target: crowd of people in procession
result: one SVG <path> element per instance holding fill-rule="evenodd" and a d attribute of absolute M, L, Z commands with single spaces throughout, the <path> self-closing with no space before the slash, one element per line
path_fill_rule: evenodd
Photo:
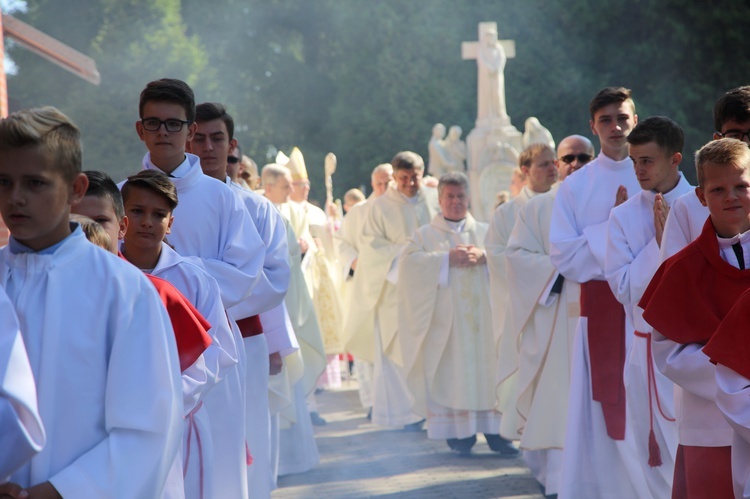
<path fill-rule="evenodd" d="M 468 176 L 458 170 L 430 178 L 420 155 L 404 150 L 372 170 L 370 197 L 353 188 L 344 195 L 344 217 L 328 199 L 324 210 L 308 201 L 310 184 L 303 156 L 297 148 L 257 171 L 234 137 L 234 121 L 221 103 L 196 104 L 191 88 L 179 79 L 150 81 L 141 92 L 136 130 L 147 149 L 141 170 L 118 184 L 102 171 L 83 170 L 80 131 L 55 107 L 21 110 L 0 121 L 0 212 L 12 235 L 0 257 L 0 497 L 269 498 L 279 476 L 312 470 L 319 461 L 313 426 L 327 423 L 316 408 L 316 390 L 340 385 L 342 358 L 352 357 L 364 415 L 379 427 L 426 432 L 427 438 L 443 440 L 457 456 L 470 456 L 479 434 L 500 458 L 523 458 L 548 498 L 750 498 L 750 343 L 743 337 L 750 305 L 750 125 L 750 86 L 731 89 L 715 103 L 713 139 L 694 153 L 698 187 L 691 186 L 682 174 L 684 134 L 677 122 L 659 115 L 639 121 L 631 91 L 622 87 L 605 87 L 590 101 L 591 131 L 599 140 L 600 154 L 586 136 L 570 135 L 556 145 L 530 144 L 519 154 L 517 178 L 524 184 L 497 207 L 489 225 L 471 217 Z"/>

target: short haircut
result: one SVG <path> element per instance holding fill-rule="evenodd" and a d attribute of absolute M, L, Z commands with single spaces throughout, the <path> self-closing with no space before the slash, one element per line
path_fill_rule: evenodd
<path fill-rule="evenodd" d="M 196 108 L 195 121 L 198 123 L 202 123 L 219 119 L 224 123 L 230 140 L 234 138 L 234 120 L 227 112 L 225 106 L 219 103 L 213 103 L 212 102 L 199 104 Z"/>
<path fill-rule="evenodd" d="M 72 221 L 79 223 L 84 234 L 88 240 L 98 246 L 99 246 L 108 251 L 111 245 L 111 239 L 109 235 L 99 223 L 88 217 L 77 214 L 71 214 L 69 218 Z"/>
<path fill-rule="evenodd" d="M 122 195 L 119 189 L 111 177 L 102 171 L 88 170 L 84 172 L 88 178 L 89 182 L 85 196 L 92 196 L 102 198 L 109 198 L 112 203 L 115 214 L 119 223 L 125 215 Z"/>
<path fill-rule="evenodd" d="M 605 87 L 597 93 L 595 97 L 590 101 L 589 108 L 591 119 L 593 120 L 597 111 L 611 104 L 618 104 L 629 100 L 635 114 L 635 105 L 632 97 L 632 93 L 630 89 L 623 87 Z"/>
<path fill-rule="evenodd" d="M 638 123 L 633 129 L 626 139 L 629 144 L 634 145 L 642 145 L 651 142 L 656 142 L 660 149 L 661 149 L 669 155 L 676 153 L 682 153 L 684 145 L 684 133 L 682 128 L 675 122 L 669 118 L 661 116 L 652 116 Z"/>
<path fill-rule="evenodd" d="M 291 173 L 289 169 L 285 166 L 280 165 L 275 163 L 271 163 L 264 166 L 261 172 L 261 178 L 264 185 L 274 185 L 279 177 L 289 175 L 291 178 Z"/>
<path fill-rule="evenodd" d="M 424 162 L 422 157 L 417 153 L 410 151 L 403 151 L 398 153 L 397 153 L 391 161 L 391 163 L 394 172 L 401 170 L 412 170 L 414 169 L 424 171 Z"/>
<path fill-rule="evenodd" d="M 141 171 L 134 175 L 130 176 L 122 186 L 122 192 L 123 202 L 128 200 L 132 188 L 139 188 L 148 190 L 164 199 L 167 203 L 172 211 L 177 207 L 178 203 L 177 190 L 166 174 L 159 170 L 153 169 L 141 170 Z"/>
<path fill-rule="evenodd" d="M 55 162 L 55 166 L 61 173 L 66 180 L 72 181 L 81 170 L 82 160 L 82 150 L 80 130 L 67 116 L 54 107 L 48 106 L 18 111 L 0 121 L 0 151 L 23 148 L 36 148 Z"/>
<path fill-rule="evenodd" d="M 714 108 L 714 123 L 715 131 L 720 132 L 724 124 L 729 121 L 735 121 L 739 123 L 750 121 L 750 86 L 742 86 L 729 91 L 716 101 Z"/>
<path fill-rule="evenodd" d="M 362 201 L 365 199 L 365 195 L 359 188 L 354 188 L 349 190 L 344 194 L 344 201 L 350 204 L 353 205 Z"/>
<path fill-rule="evenodd" d="M 372 172 L 371 177 L 373 177 L 377 174 L 382 172 L 391 175 L 393 174 L 393 166 L 389 163 L 383 163 L 378 165 L 374 168 Z"/>
<path fill-rule="evenodd" d="M 441 195 L 445 186 L 450 185 L 463 187 L 468 194 L 469 188 L 469 182 L 468 178 L 464 173 L 456 171 L 452 171 L 454 172 L 449 172 L 441 176 L 438 182 L 438 195 Z"/>
<path fill-rule="evenodd" d="M 528 146 L 520 153 L 518 160 L 518 167 L 530 167 L 535 158 L 544 153 L 549 152 L 553 158 L 557 157 L 554 151 L 548 144 L 536 143 Z"/>
<path fill-rule="evenodd" d="M 139 109 L 139 117 L 143 119 L 143 111 L 146 103 L 151 102 L 168 102 L 180 105 L 185 111 L 186 119 L 191 122 L 195 122 L 195 100 L 193 91 L 187 83 L 177 79 L 165 78 L 149 82 L 140 94 Z"/>
<path fill-rule="evenodd" d="M 699 187 L 704 188 L 706 175 L 705 170 L 711 167 L 721 167 L 732 166 L 740 170 L 746 170 L 750 169 L 750 149 L 747 144 L 736 139 L 729 138 L 717 139 L 706 144 L 695 153 L 695 162 Z"/>

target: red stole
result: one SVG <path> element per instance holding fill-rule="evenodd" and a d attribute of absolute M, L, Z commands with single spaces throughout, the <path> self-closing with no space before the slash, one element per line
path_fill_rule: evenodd
<path fill-rule="evenodd" d="M 718 327 L 712 338 L 702 350 L 709 357 L 713 363 L 719 363 L 733 370 L 746 378 L 750 378 L 750 343 L 748 339 L 748 329 L 750 325 L 750 291 L 745 291 L 736 302 L 734 306 Z"/>
<path fill-rule="evenodd" d="M 750 271 L 739 269 L 724 261 L 721 257 L 715 230 L 709 216 L 700 236 L 694 241 L 662 264 L 652 279 L 638 305 L 644 309 L 643 317 L 654 329 L 667 338 L 680 344 L 697 343 L 706 344 L 740 296 L 750 288 Z"/>
<path fill-rule="evenodd" d="M 587 318 L 588 343 L 592 385 L 592 399 L 601 403 L 603 413 L 609 437 L 615 440 L 623 440 L 625 435 L 626 400 L 623 376 L 625 357 L 625 312 L 622 304 L 618 302 L 606 281 L 589 281 L 581 284 L 581 316 Z"/>
<path fill-rule="evenodd" d="M 240 330 L 242 337 L 246 338 L 258 335 L 264 333 L 263 328 L 258 314 L 252 316 L 238 320 L 236 322 Z"/>
<path fill-rule="evenodd" d="M 208 322 L 178 290 L 167 281 L 149 274 L 145 274 L 155 287 L 169 315 L 173 327 L 180 363 L 180 368 L 182 372 L 193 364 L 213 341 L 207 331 L 212 327 Z"/>

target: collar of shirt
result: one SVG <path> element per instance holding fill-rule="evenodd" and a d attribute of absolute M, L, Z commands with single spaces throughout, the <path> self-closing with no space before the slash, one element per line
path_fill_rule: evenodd
<path fill-rule="evenodd" d="M 720 254 L 723 260 L 736 268 L 740 268 L 739 262 L 732 246 L 738 242 L 741 244 L 744 261 L 744 268 L 746 269 L 750 268 L 750 230 L 730 238 L 724 238 L 717 236 Z"/>
<path fill-rule="evenodd" d="M 189 153 L 185 153 L 185 157 L 182 163 L 176 168 L 168 176 L 171 178 L 182 178 L 186 176 L 190 171 L 193 163 L 192 158 L 199 159 L 198 157 Z M 144 159 L 145 166 L 149 169 L 155 169 L 162 170 L 152 162 L 151 159 L 150 153 L 147 153 Z"/>
<path fill-rule="evenodd" d="M 34 250 L 21 243 L 11 235 L 8 242 L 9 249 L 13 254 L 30 253 L 35 253 L 43 255 L 54 254 L 57 249 L 68 239 L 70 238 L 75 231 L 79 228 L 79 223 L 70 221 L 70 225 L 71 233 L 62 240 L 55 244 L 39 251 Z"/>
<path fill-rule="evenodd" d="M 446 223 L 455 233 L 462 233 L 466 223 L 466 218 L 463 219 L 459 221 L 452 221 L 444 218 L 444 219 Z"/>

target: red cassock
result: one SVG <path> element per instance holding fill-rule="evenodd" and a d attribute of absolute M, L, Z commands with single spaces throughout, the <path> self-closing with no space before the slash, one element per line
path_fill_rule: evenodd
<path fill-rule="evenodd" d="M 212 327 L 208 322 L 182 294 L 172 285 L 167 281 L 149 274 L 145 274 L 155 287 L 166 308 L 173 327 L 179 356 L 181 372 L 193 364 L 213 341 L 207 331 Z"/>

